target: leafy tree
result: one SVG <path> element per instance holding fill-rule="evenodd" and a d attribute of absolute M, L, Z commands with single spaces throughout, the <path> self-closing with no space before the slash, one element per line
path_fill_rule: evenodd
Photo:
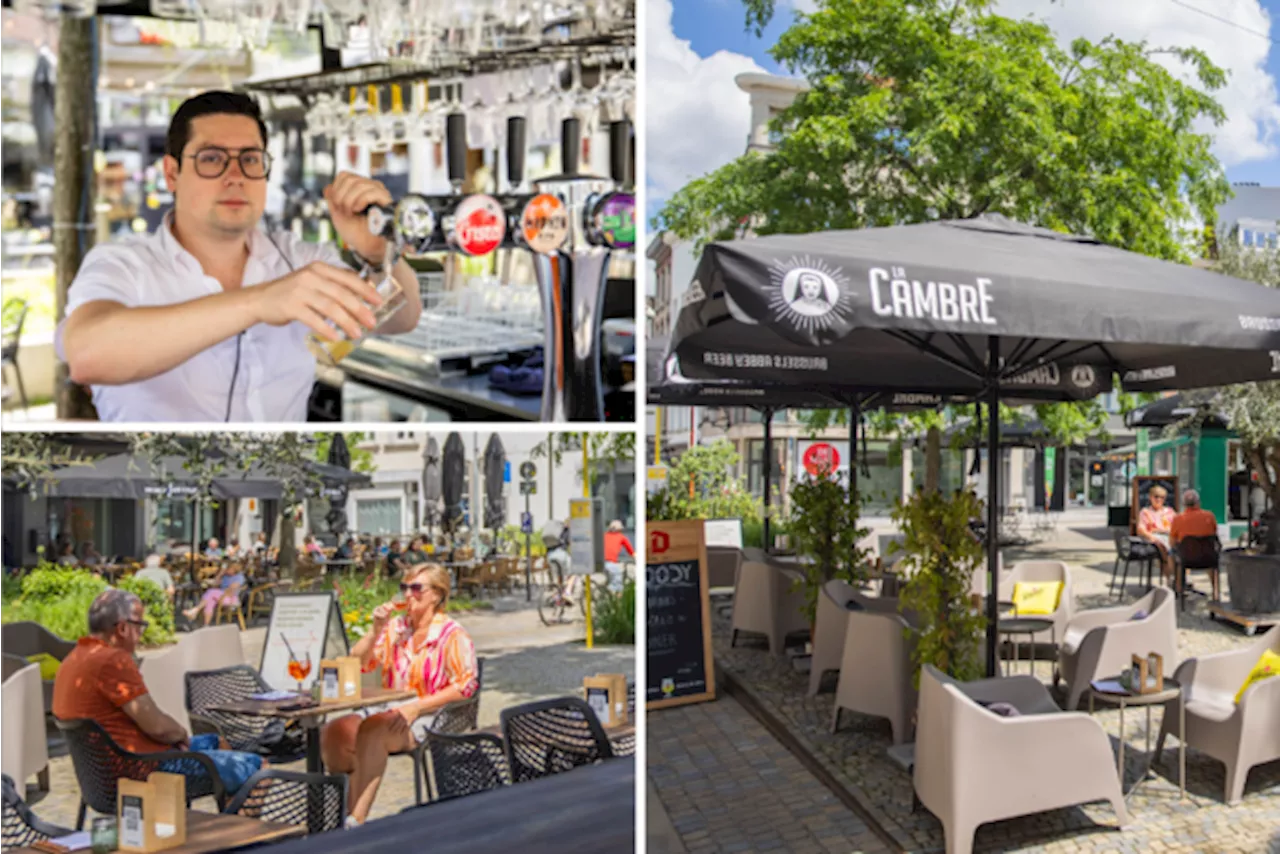
<path fill-rule="evenodd" d="M 1210 136 L 1194 129 L 1223 123 L 1225 113 L 1210 93 L 1223 87 L 1226 75 L 1196 48 L 1160 48 L 1108 38 L 1096 43 L 1079 38 L 1063 50 L 1046 24 L 992 14 L 993 0 L 819 0 L 813 14 L 799 14 L 769 53 L 810 87 L 773 121 L 780 138 L 774 150 L 747 154 L 676 192 L 655 218 L 655 225 L 700 244 L 744 231 L 763 234 L 863 228 L 997 213 L 1054 229 L 1092 235 L 1108 244 L 1163 259 L 1187 262 L 1205 236 L 1180 224 L 1212 220 L 1230 191 L 1221 166 L 1210 152 Z M 1054 444 L 1073 444 L 1100 433 L 1106 415 L 1095 403 L 1039 405 L 1035 411 Z M 937 487 L 939 415 L 919 413 L 880 420 L 884 432 L 929 436 L 926 485 Z M 775 14 L 775 0 L 744 0 L 747 26 L 759 34 Z M 1190 81 L 1155 61 L 1160 53 L 1180 60 Z M 839 413 L 813 416 L 813 428 L 848 417 Z"/>
<path fill-rule="evenodd" d="M 761 514 L 760 502 L 746 490 L 742 483 L 735 475 L 740 459 L 732 444 L 724 439 L 709 445 L 696 446 L 687 450 L 669 467 L 666 483 L 646 499 L 646 519 L 670 521 L 692 519 L 737 518 L 743 520 L 744 525 L 759 521 Z"/>
<path fill-rule="evenodd" d="M 65 466 L 91 466 L 96 457 L 73 449 L 45 433 L 9 431 L 0 435 L 0 461 L 6 476 L 12 478 L 15 483 L 27 490 L 33 499 L 41 492 L 46 492 L 57 479 L 54 471 Z"/>
<path fill-rule="evenodd" d="M 853 584 L 867 577 L 871 550 L 859 547 L 860 541 L 870 535 L 870 529 L 858 526 L 862 500 L 857 496 L 850 496 L 848 487 L 830 472 L 820 470 L 817 475 L 798 478 L 791 487 L 791 510 L 789 531 L 798 555 L 808 558 L 801 567 L 804 574 L 805 614 L 812 626 L 815 619 L 817 603 L 821 588 L 828 581 L 837 578 Z"/>

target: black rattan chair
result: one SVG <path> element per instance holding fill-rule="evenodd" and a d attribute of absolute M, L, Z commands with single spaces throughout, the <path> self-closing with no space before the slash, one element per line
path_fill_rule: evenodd
<path fill-rule="evenodd" d="M 264 820 L 296 825 L 305 825 L 309 834 L 321 833 L 341 828 L 344 824 L 348 795 L 348 779 L 346 775 L 330 775 L 295 772 L 265 768 L 253 775 L 240 790 L 223 812 Z"/>
<path fill-rule="evenodd" d="M 148 754 L 137 754 L 123 750 L 95 721 L 84 719 L 63 721 L 55 718 L 55 723 L 66 739 L 81 793 L 76 830 L 83 829 L 87 806 L 104 815 L 115 815 L 117 808 L 117 781 L 122 778 L 144 780 L 156 770 L 186 775 L 186 796 L 189 805 L 195 799 L 206 796 L 214 796 L 220 810 L 226 803 L 225 787 L 211 758 L 201 753 L 175 750 Z"/>
<path fill-rule="evenodd" d="M 1216 601 L 1219 588 L 1219 575 L 1221 544 L 1217 536 L 1208 536 L 1198 537 L 1188 536 L 1182 538 L 1173 549 L 1173 555 L 1177 564 L 1177 592 L 1181 601 L 1181 609 L 1185 611 L 1187 588 L 1187 570 L 1205 570 L 1210 573 L 1213 594 Z"/>
<path fill-rule="evenodd" d="M 30 845 L 35 842 L 67 835 L 71 830 L 44 822 L 34 815 L 19 793 L 11 777 L 7 774 L 2 776 L 3 790 L 3 822 L 0 837 L 0 847 L 6 850 Z"/>
<path fill-rule="evenodd" d="M 295 722 L 288 725 L 278 719 L 214 711 L 211 706 L 245 700 L 254 694 L 271 691 L 270 687 L 256 670 L 247 664 L 229 667 L 185 674 L 186 705 L 194 728 L 199 724 L 209 725 L 225 739 L 232 749 L 259 754 L 279 764 L 295 761 L 305 756 L 305 733 Z"/>
<path fill-rule="evenodd" d="M 1159 550 L 1155 545 L 1137 537 L 1131 536 L 1126 528 L 1117 527 L 1112 529 L 1117 554 L 1109 587 L 1112 594 L 1123 598 L 1130 564 L 1136 562 L 1141 568 L 1145 567 L 1146 583 L 1151 588 L 1154 562 L 1159 558 Z M 1118 588 L 1116 584 L 1121 562 L 1124 561 L 1124 572 Z"/>
<path fill-rule="evenodd" d="M 504 738 L 504 746 L 513 782 L 518 783 L 551 775 L 614 757 L 612 746 L 593 710 L 582 700 L 572 696 L 540 701 L 504 709 L 501 713 L 501 725 Z"/>
<path fill-rule="evenodd" d="M 490 790 L 511 784 L 511 777 L 501 738 L 485 733 L 443 734 L 430 731 L 424 740 L 419 767 L 429 782 L 428 800 L 434 802 Z M 419 795 L 418 804 L 425 803 Z M 424 764 L 430 761 L 430 769 Z"/>
<path fill-rule="evenodd" d="M 471 698 L 447 704 L 437 711 L 429 729 L 431 732 L 443 734 L 458 734 L 474 731 L 477 726 L 480 695 L 483 684 L 484 657 L 477 657 L 477 689 Z M 427 772 L 427 743 L 425 739 L 411 751 L 413 757 L 415 780 L 415 803 L 424 804 L 424 792 L 429 786 L 429 776 Z"/>
<path fill-rule="evenodd" d="M 611 739 L 614 757 L 624 757 L 634 755 L 636 750 L 636 734 L 633 732 L 627 735 Z M 627 684 L 627 706 L 628 720 L 635 723 L 635 684 L 632 682 Z"/>

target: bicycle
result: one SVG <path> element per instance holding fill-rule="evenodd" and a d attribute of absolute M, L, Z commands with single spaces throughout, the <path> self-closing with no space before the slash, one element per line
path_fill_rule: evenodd
<path fill-rule="evenodd" d="M 585 620 L 585 601 L 583 575 L 566 575 L 558 568 L 554 570 L 555 580 L 547 585 L 537 598 L 537 606 L 540 619 L 546 626 L 563 625 L 572 622 L 577 617 L 566 617 L 571 614 L 575 601 L 578 606 L 579 615 Z M 604 590 L 608 588 L 609 576 L 603 571 L 591 572 L 593 598 L 597 590 Z M 553 571 L 548 567 L 549 574 Z"/>

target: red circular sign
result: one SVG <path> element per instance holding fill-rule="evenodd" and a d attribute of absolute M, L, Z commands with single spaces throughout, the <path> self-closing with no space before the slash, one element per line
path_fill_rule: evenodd
<path fill-rule="evenodd" d="M 826 443 L 817 443 L 812 445 L 804 452 L 802 461 L 806 470 L 810 475 L 831 474 L 838 468 L 840 460 L 838 449 L 833 445 Z"/>
<path fill-rule="evenodd" d="M 457 245 L 466 254 L 472 256 L 482 256 L 494 251 L 501 243 L 505 235 L 506 227 L 505 214 L 500 204 L 490 196 L 478 194 L 465 198 L 457 207 L 455 228 Z"/>

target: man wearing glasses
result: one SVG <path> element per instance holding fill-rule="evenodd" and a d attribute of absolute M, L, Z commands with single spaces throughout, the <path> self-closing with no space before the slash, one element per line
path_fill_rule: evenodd
<path fill-rule="evenodd" d="M 61 721 L 90 719 L 99 725 L 120 748 L 133 753 L 155 753 L 176 750 L 198 751 L 210 757 L 229 795 L 236 793 L 262 766 L 263 758 L 255 754 L 222 749 L 217 734 L 189 735 L 179 722 L 158 707 L 145 684 L 134 655 L 147 625 L 141 600 L 132 593 L 112 588 L 96 596 L 88 612 L 89 635 L 81 638 L 62 663 L 55 678 L 52 714 Z M 204 773 L 182 767 L 190 763 L 180 763 L 171 769 L 177 773 Z"/>
<path fill-rule="evenodd" d="M 335 246 L 305 243 L 286 231 L 270 233 L 260 227 L 272 160 L 266 148 L 266 128 L 256 104 L 244 94 L 210 91 L 185 101 L 174 115 L 166 138 L 165 179 L 175 196 L 174 207 L 155 234 L 95 247 L 86 257 L 70 289 L 65 319 L 60 328 L 59 353 L 69 365 L 72 381 L 90 386 L 100 419 L 110 421 L 304 421 L 316 363 L 305 341 L 309 334 L 336 341 L 340 330 L 354 341 L 371 331 L 379 299 L 372 286 L 343 263 Z M 368 233 L 364 213 L 369 205 L 393 203 L 382 183 L 343 171 L 324 192 L 334 229 L 352 251 L 374 264 L 383 260 L 385 241 Z M 414 330 L 422 308 L 413 270 L 402 260 L 393 271 L 408 301 L 375 331 L 387 335 Z"/>

